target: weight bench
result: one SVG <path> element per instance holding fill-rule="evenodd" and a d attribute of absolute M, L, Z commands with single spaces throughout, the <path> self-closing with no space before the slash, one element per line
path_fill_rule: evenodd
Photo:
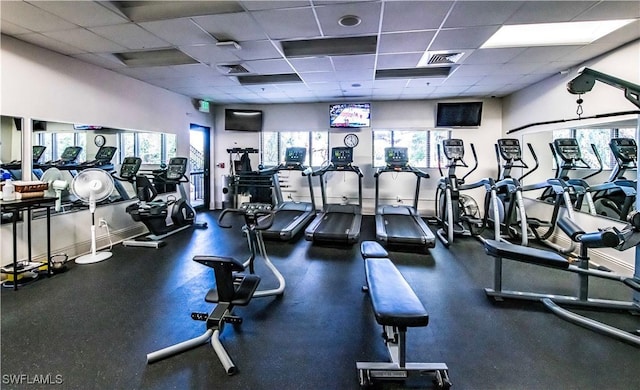
<path fill-rule="evenodd" d="M 254 295 L 260 281 L 260 277 L 253 274 L 236 273 L 245 270 L 245 266 L 234 258 L 214 256 L 195 256 L 193 260 L 214 269 L 216 284 L 216 288 L 210 290 L 205 297 L 205 301 L 217 304 L 210 314 L 202 313 L 191 313 L 192 320 L 206 321 L 207 330 L 203 335 L 163 349 L 147 354 L 147 360 L 149 364 L 203 344 L 210 340 L 212 346 L 228 375 L 233 375 L 236 371 L 236 367 L 218 338 L 223 329 L 225 323 L 241 324 L 243 318 L 233 315 L 233 306 L 244 306 L 248 304 Z"/>
<path fill-rule="evenodd" d="M 371 385 L 377 380 L 404 380 L 409 378 L 410 373 L 421 375 L 428 373 L 435 374 L 434 382 L 439 389 L 448 389 L 451 385 L 448 375 L 448 366 L 443 363 L 406 363 L 406 333 L 408 327 L 420 327 L 427 326 L 429 321 L 428 313 L 410 286 L 389 258 L 373 256 L 387 253 L 377 242 L 363 242 L 361 249 L 364 260 L 367 289 L 372 307 L 376 320 L 383 328 L 383 337 L 392 362 L 356 362 L 361 387 Z"/>

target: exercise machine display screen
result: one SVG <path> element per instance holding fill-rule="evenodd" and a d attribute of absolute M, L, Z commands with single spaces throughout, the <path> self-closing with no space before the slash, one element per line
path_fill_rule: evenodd
<path fill-rule="evenodd" d="M 112 146 L 102 146 L 97 152 L 95 156 L 95 160 L 97 160 L 107 162 L 111 161 L 116 152 L 117 148 Z"/>
<path fill-rule="evenodd" d="M 581 158 L 581 153 L 580 148 L 578 142 L 575 138 L 560 138 L 554 140 L 554 147 L 560 157 L 565 161 L 580 160 Z"/>
<path fill-rule="evenodd" d="M 46 146 L 42 146 L 38 145 L 32 147 L 33 151 L 32 150 L 33 156 L 33 162 L 38 162 L 43 154 L 46 148 Z"/>
<path fill-rule="evenodd" d="M 285 164 L 303 164 L 305 160 L 306 156 L 306 148 L 298 147 L 290 147 L 286 148 L 285 155 Z"/>
<path fill-rule="evenodd" d="M 631 138 L 613 138 L 610 142 L 610 147 L 615 156 L 621 160 L 625 162 L 631 162 L 637 160 L 637 145 L 635 140 Z"/>
<path fill-rule="evenodd" d="M 347 165 L 353 162 L 353 149 L 349 147 L 334 147 L 332 149 L 331 162 L 336 165 Z"/>
<path fill-rule="evenodd" d="M 464 145 L 463 140 L 459 139 L 446 139 L 442 141 L 443 145 L 443 150 L 445 155 L 447 159 L 452 160 L 462 160 L 464 157 Z"/>
<path fill-rule="evenodd" d="M 501 156 L 504 160 L 511 161 L 516 161 L 522 159 L 522 152 L 520 146 L 519 139 L 498 139 L 498 146 L 499 152 Z"/>
<path fill-rule="evenodd" d="M 76 161 L 76 160 L 81 152 L 82 151 L 82 147 L 76 146 L 69 146 L 64 149 L 64 150 L 60 158 L 61 161 L 67 163 Z"/>
<path fill-rule="evenodd" d="M 137 157 L 126 157 L 123 161 L 120 170 L 120 177 L 124 179 L 130 179 L 136 176 L 142 162 L 141 158 Z"/>
<path fill-rule="evenodd" d="M 177 180 L 183 177 L 187 170 L 187 158 L 183 157 L 175 157 L 170 159 L 167 169 L 166 178 L 169 180 Z"/>
<path fill-rule="evenodd" d="M 405 167 L 408 163 L 408 148 L 404 147 L 391 147 L 389 148 L 385 148 L 385 162 L 388 166 L 393 167 Z"/>

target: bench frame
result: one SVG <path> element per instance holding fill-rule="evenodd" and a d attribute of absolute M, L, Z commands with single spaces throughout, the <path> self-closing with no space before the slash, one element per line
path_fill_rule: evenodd
<path fill-rule="evenodd" d="M 636 315 L 640 314 L 640 302 L 593 298 L 589 298 L 589 277 L 596 277 L 624 283 L 628 278 L 615 273 L 591 269 L 589 267 L 589 259 L 586 247 L 581 247 L 580 254 L 577 259 L 578 265 L 569 265 L 564 268 L 550 266 L 543 264 L 536 263 L 532 260 L 524 260 L 516 256 L 517 250 L 526 250 L 532 253 L 543 250 L 522 247 L 514 244 L 508 244 L 513 250 L 510 256 L 500 256 L 488 250 L 491 240 L 485 240 L 485 246 L 488 254 L 494 258 L 494 288 L 484 288 L 486 295 L 497 301 L 509 299 L 536 301 L 543 303 L 548 309 L 561 318 L 578 325 L 616 338 L 636 346 L 640 346 L 640 336 L 605 324 L 577 314 L 558 305 L 564 305 L 583 308 L 590 310 L 596 310 L 600 309 L 626 311 Z M 502 285 L 502 267 L 503 259 L 527 263 L 578 274 L 578 287 L 575 295 L 559 295 L 525 291 L 503 290 Z"/>
<path fill-rule="evenodd" d="M 363 387 L 371 385 L 375 382 L 385 380 L 402 381 L 408 379 L 412 374 L 416 376 L 434 375 L 434 383 L 438 389 L 449 389 L 451 385 L 448 373 L 448 366 L 444 363 L 406 363 L 407 326 L 395 326 L 381 323 L 383 329 L 382 336 L 388 351 L 391 362 L 356 362 L 359 378 L 359 384 Z M 361 244 L 361 253 L 365 262 L 365 275 L 368 271 L 367 263 L 374 264 L 379 261 L 387 261 L 393 266 L 390 259 L 386 258 L 387 252 L 378 243 L 366 241 Z M 366 275 L 367 284 L 362 290 L 371 294 L 371 290 L 377 288 L 368 284 L 370 278 Z M 400 273 L 398 283 L 406 284 L 408 290 L 415 293 Z M 416 326 L 427 326 L 428 321 L 423 325 Z"/>

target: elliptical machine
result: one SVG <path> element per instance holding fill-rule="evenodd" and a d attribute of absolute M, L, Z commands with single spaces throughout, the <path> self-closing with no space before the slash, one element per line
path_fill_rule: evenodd
<path fill-rule="evenodd" d="M 493 191 L 493 179 L 487 178 L 474 183 L 464 184 L 467 177 L 478 168 L 478 160 L 474 145 L 470 144 L 475 163 L 472 169 L 467 172 L 461 179 L 456 176 L 456 168 L 460 167 L 469 168 L 464 161 L 464 144 L 462 139 L 446 139 L 441 142 L 444 154 L 448 161 L 445 167 L 449 169 L 446 177 L 440 164 L 441 158 L 440 144 L 438 147 L 438 166 L 441 176 L 436 192 L 435 201 L 436 219 L 441 227 L 436 233 L 438 237 L 447 248 L 453 241 L 455 236 L 478 236 L 483 230 L 483 222 L 480 218 L 478 206 L 474 199 L 467 195 L 461 194 L 460 191 L 478 188 L 484 186 L 488 192 Z"/>
<path fill-rule="evenodd" d="M 167 186 L 176 186 L 181 197 L 177 198 L 170 196 L 163 200 L 154 200 L 159 193 L 146 175 L 136 175 L 136 188 L 139 202 L 128 206 L 126 210 L 135 222 L 141 222 L 148 228 L 151 233 L 139 239 L 122 241 L 124 246 L 137 246 L 157 248 L 164 245 L 163 238 L 189 228 L 208 228 L 207 223 L 196 223 L 196 210 L 190 205 L 184 184 L 190 182 L 186 176 L 188 159 L 183 157 L 174 157 L 169 160 L 168 168 L 153 172 L 154 182 Z M 172 223 L 167 223 L 169 218 Z"/>

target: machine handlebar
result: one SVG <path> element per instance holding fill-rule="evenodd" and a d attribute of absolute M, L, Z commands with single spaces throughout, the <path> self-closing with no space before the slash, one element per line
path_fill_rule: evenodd
<path fill-rule="evenodd" d="M 586 233 L 579 225 L 569 219 L 565 216 L 564 216 L 558 220 L 558 225 L 562 231 L 566 233 L 574 242 L 578 242 L 587 247 L 595 248 L 614 247 L 618 246 L 622 240 L 620 233 L 616 228 L 609 228 L 593 232 Z"/>
<path fill-rule="evenodd" d="M 242 208 L 232 208 L 224 209 L 219 216 L 218 221 L 218 225 L 223 228 L 232 228 L 231 224 L 224 223 L 225 219 L 228 214 L 234 214 L 243 216 L 247 227 L 253 230 L 267 230 L 272 226 L 275 214 L 272 210 L 270 204 L 256 203 L 243 204 Z"/>

